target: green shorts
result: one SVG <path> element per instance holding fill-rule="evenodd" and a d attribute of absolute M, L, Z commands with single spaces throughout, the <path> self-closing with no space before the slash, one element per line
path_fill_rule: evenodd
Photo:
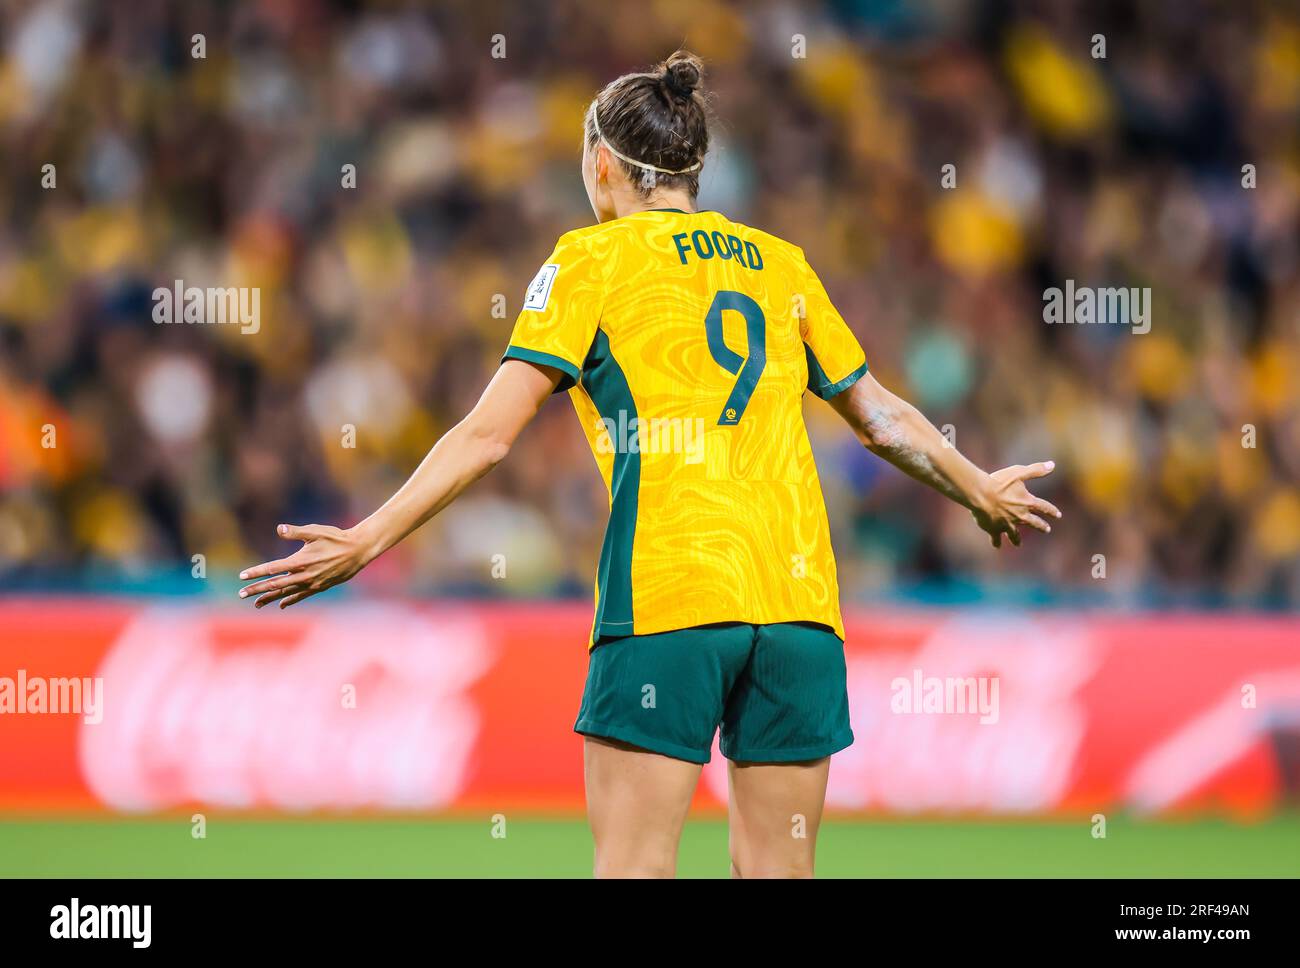
<path fill-rule="evenodd" d="M 759 763 L 797 762 L 818 759 L 848 747 L 854 741 L 849 722 L 843 641 L 827 627 L 806 622 L 760 625 L 725 623 L 644 635 L 604 639 L 593 648 L 575 732 L 618 740 L 661 754 L 697 763 L 709 762 L 714 734 L 721 728 L 720 750 L 729 760 Z"/>

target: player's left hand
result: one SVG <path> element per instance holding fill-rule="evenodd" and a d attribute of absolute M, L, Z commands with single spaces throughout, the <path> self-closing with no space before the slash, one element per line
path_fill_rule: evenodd
<path fill-rule="evenodd" d="M 321 525 L 294 526 L 281 524 L 277 529 L 278 536 L 286 539 L 304 541 L 303 547 L 289 557 L 263 563 L 242 571 L 239 576 L 241 580 L 264 579 L 240 589 L 240 598 L 258 597 L 254 606 L 259 608 L 278 600 L 282 609 L 329 588 L 347 581 L 360 571 L 369 560 L 354 531 Z"/>
<path fill-rule="evenodd" d="M 1040 478 L 1051 473 L 1055 466 L 1053 460 L 1029 465 L 1013 465 L 988 474 L 986 490 L 973 512 L 978 525 L 989 534 L 994 548 L 1000 548 L 1002 535 L 1006 534 L 1013 545 L 1019 546 L 1021 542 L 1019 527 L 1023 524 L 1049 534 L 1052 528 L 1046 519 L 1061 519 L 1061 512 L 1053 504 L 1031 494 L 1024 482 L 1029 479 Z"/>

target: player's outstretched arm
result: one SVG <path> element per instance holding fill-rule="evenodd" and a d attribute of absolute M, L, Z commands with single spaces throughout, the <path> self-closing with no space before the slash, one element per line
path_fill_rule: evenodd
<path fill-rule="evenodd" d="M 392 547 L 452 502 L 466 488 L 502 460 L 521 431 L 536 414 L 563 375 L 557 369 L 516 360 L 505 360 L 468 416 L 449 431 L 436 444 L 404 485 L 379 509 L 351 529 L 320 525 L 293 526 L 281 524 L 277 529 L 281 538 L 304 541 L 303 547 L 289 557 L 261 564 L 241 572 L 240 580 L 262 579 L 241 589 L 240 598 L 256 597 L 257 608 L 279 600 L 281 609 L 351 578 L 373 559 Z"/>
<path fill-rule="evenodd" d="M 1028 525 L 1046 533 L 1052 529 L 1046 518 L 1061 518 L 1061 513 L 1054 505 L 1029 493 L 1024 481 L 1048 475 L 1055 467 L 1052 461 L 1008 467 L 988 474 L 959 453 L 917 409 L 883 387 L 869 373 L 829 400 L 867 448 L 918 480 L 971 510 L 979 526 L 990 534 L 994 547 L 1001 547 L 1001 534 L 1007 534 L 1013 544 L 1020 545 L 1019 525 Z"/>

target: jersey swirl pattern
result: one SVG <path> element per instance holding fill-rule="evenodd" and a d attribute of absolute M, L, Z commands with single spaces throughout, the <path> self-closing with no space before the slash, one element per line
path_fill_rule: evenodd
<path fill-rule="evenodd" d="M 552 366 L 564 373 L 558 388 L 568 390 L 610 496 L 610 514 L 597 573 L 592 644 L 607 636 L 640 635 L 727 621 L 763 624 L 804 620 L 829 626 L 843 639 L 836 571 L 820 483 L 803 419 L 802 399 L 806 390 L 826 399 L 850 386 L 868 370 L 863 351 L 797 246 L 711 212 L 661 210 L 638 213 L 565 234 L 531 284 L 504 357 Z"/>

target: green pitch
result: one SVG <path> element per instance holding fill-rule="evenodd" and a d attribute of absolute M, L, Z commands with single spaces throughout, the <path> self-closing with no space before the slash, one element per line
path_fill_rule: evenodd
<path fill-rule="evenodd" d="M 506 818 L 505 838 L 494 838 L 490 819 L 254 820 L 209 816 L 206 839 L 193 839 L 188 817 L 0 822 L 0 876 L 123 877 L 584 877 L 590 875 L 592 847 L 586 825 L 575 819 Z M 1300 877 L 1300 816 L 1292 815 L 1257 824 L 1235 825 L 1220 821 L 1148 822 L 1112 817 L 1105 839 L 1094 839 L 1088 822 L 835 820 L 824 823 L 819 845 L 819 877 Z M 687 823 L 680 856 L 680 876 L 720 877 L 728 874 L 726 826 L 722 820 L 702 819 Z"/>

